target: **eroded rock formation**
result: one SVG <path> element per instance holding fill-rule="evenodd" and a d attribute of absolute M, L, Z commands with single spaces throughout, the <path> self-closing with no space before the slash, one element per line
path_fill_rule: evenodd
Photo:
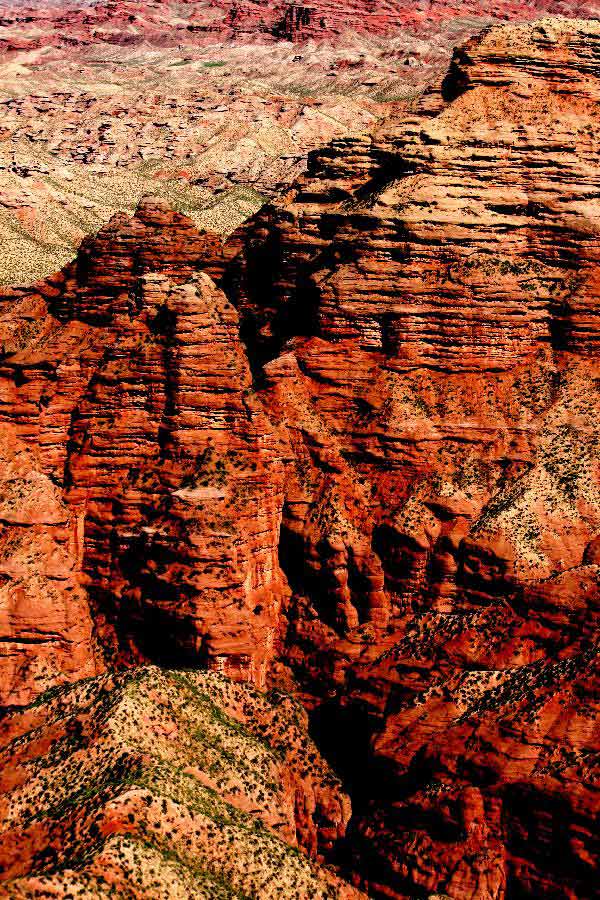
<path fill-rule="evenodd" d="M 385 123 L 374 136 L 338 142 L 312 158 L 309 172 L 287 205 L 267 206 L 244 231 L 245 249 L 228 271 L 228 290 L 241 310 L 243 333 L 266 379 L 264 394 L 272 420 L 287 431 L 294 461 L 285 489 L 281 559 L 293 589 L 284 653 L 340 766 L 345 767 L 359 797 L 355 836 L 370 889 L 392 898 L 439 890 L 454 897 L 585 896 L 594 877 L 592 765 L 597 702 L 593 669 L 598 623 L 598 573 L 594 548 L 600 522 L 598 455 L 598 158 L 598 25 L 547 20 L 534 25 L 491 29 L 456 53 L 443 87 L 445 106 L 426 96 L 417 117 Z M 374 733 L 372 748 L 356 759 L 342 751 L 355 730 Z M 373 767 L 369 786 L 362 784 L 367 759 Z M 569 849 L 558 855 L 553 848 L 563 839 Z"/>
<path fill-rule="evenodd" d="M 111 659 L 171 659 L 181 654 L 212 661 L 224 671 L 237 671 L 258 685 L 264 685 L 267 661 L 272 657 L 280 603 L 287 589 L 277 558 L 283 475 L 277 438 L 254 393 L 248 363 L 238 333 L 237 313 L 205 272 L 219 273 L 223 264 L 222 244 L 156 200 L 142 202 L 134 218 L 116 217 L 95 239 L 85 242 L 75 263 L 57 276 L 5 301 L 1 418 L 34 453 L 56 508 L 40 520 L 53 539 L 72 548 L 75 584 L 87 586 L 94 613 L 96 629 Z M 82 613 L 79 590 L 60 590 L 53 606 L 61 641 L 66 624 Z M 18 702 L 44 685 L 21 678 L 16 698 L 11 663 L 3 682 L 3 705 Z M 29 642 L 29 619 L 9 613 L 5 641 Z M 47 687 L 66 673 L 55 665 L 48 674 Z M 15 509 L 5 515 L 7 526 L 20 524 Z M 30 533 L 39 554 L 43 545 Z M 205 271 L 196 273 L 202 259 Z"/>
<path fill-rule="evenodd" d="M 7 292 L 1 323 L 0 419 L 20 443 L 23 465 L 54 499 L 36 527 L 64 556 L 54 604 L 60 646 L 78 645 L 81 660 L 67 671 L 41 644 L 38 658 L 48 660 L 29 682 L 18 676 L 18 653 L 5 665 L 4 703 L 23 703 L 45 685 L 94 670 L 97 639 L 108 662 L 180 661 L 216 669 L 262 688 L 270 680 L 299 693 L 312 712 L 314 730 L 347 782 L 355 804 L 343 861 L 372 896 L 400 899 L 438 893 L 457 898 L 587 897 L 595 876 L 593 780 L 597 742 L 598 537 L 600 530 L 598 354 L 600 26 L 595 22 L 547 19 L 533 25 L 490 28 L 456 53 L 441 92 L 431 91 L 408 118 L 386 120 L 374 134 L 337 141 L 311 157 L 309 172 L 282 203 L 267 205 L 224 246 L 157 201 L 145 201 L 133 218 L 119 217 L 84 245 L 75 264 L 32 289 Z M 33 607 L 8 619 L 7 637 L 26 657 Z M 15 501 L 2 519 L 9 545 L 24 523 Z M 77 633 L 71 635 L 72 603 L 81 603 Z"/>
<path fill-rule="evenodd" d="M 72 679 L 95 674 L 103 669 L 102 655 L 94 639 L 88 599 L 80 578 L 81 557 L 80 544 L 82 521 L 64 501 L 58 488 L 42 470 L 38 456 L 18 437 L 14 427 L 3 425 L 0 431 L 0 661 L 2 705 L 25 703 L 57 679 Z"/>

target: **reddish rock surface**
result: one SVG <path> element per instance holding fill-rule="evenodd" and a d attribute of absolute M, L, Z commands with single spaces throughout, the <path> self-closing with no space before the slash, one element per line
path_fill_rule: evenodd
<path fill-rule="evenodd" d="M 224 246 L 160 202 L 147 199 L 132 218 L 118 217 L 84 244 L 75 264 L 32 288 L 7 291 L 1 324 L 0 415 L 53 500 L 39 524 L 46 542 L 73 547 L 55 604 L 59 639 L 82 647 L 79 664 L 61 672 L 43 644 L 41 673 L 17 679 L 18 659 L 9 660 L 2 675 L 3 703 L 22 703 L 47 684 L 89 673 L 97 656 L 89 627 L 70 634 L 66 596 L 82 598 L 78 626 L 92 618 L 106 661 L 119 664 L 151 660 L 206 665 L 262 688 L 270 680 L 297 691 L 312 711 L 314 730 L 346 781 L 355 805 L 342 861 L 373 897 L 404 898 L 442 893 L 454 898 L 588 897 L 596 879 L 594 767 L 597 742 L 598 537 L 600 529 L 598 320 L 600 24 L 546 18 L 535 24 L 491 28 L 456 52 L 442 88 L 426 94 L 408 117 L 392 116 L 370 135 L 339 139 L 311 157 L 309 171 L 284 201 L 266 206 Z M 34 610 L 25 603 L 25 614 L 7 618 L 10 643 L 26 645 Z M 15 500 L 5 525 L 9 544 L 24 523 Z"/>
<path fill-rule="evenodd" d="M 2 705 L 26 703 L 36 694 L 57 681 L 92 675 L 103 669 L 102 657 L 93 637 L 88 601 L 80 579 L 81 553 L 80 542 L 82 521 L 64 501 L 58 488 L 42 469 L 38 455 L 21 441 L 12 426 L 2 425 L 0 432 L 1 485 L 0 490 L 0 676 Z"/>
<path fill-rule="evenodd" d="M 597 536 L 600 523 L 598 452 L 598 120 L 598 24 L 545 20 L 533 26 L 494 28 L 456 53 L 442 91 L 448 105 L 435 114 L 434 96 L 424 98 L 418 117 L 387 122 L 370 138 L 339 141 L 311 158 L 309 171 L 287 205 L 265 207 L 244 230 L 245 251 L 230 267 L 227 290 L 239 307 L 251 354 L 264 365 L 266 402 L 273 421 L 287 430 L 293 463 L 286 482 L 280 558 L 293 588 L 284 653 L 339 766 L 346 769 L 356 797 L 355 844 L 370 891 L 388 898 L 443 891 L 453 897 L 586 896 L 595 876 L 593 758 L 597 736 L 597 682 L 593 670 L 598 624 Z M 372 749 L 351 742 L 371 729 Z"/>
<path fill-rule="evenodd" d="M 0 416 L 36 454 L 39 476 L 56 506 L 39 523 L 59 542 L 72 541 L 74 578 L 87 586 L 99 632 L 110 657 L 166 659 L 182 654 L 213 661 L 221 669 L 263 685 L 268 660 L 272 657 L 280 603 L 288 588 L 276 558 L 283 491 L 283 469 L 276 437 L 253 390 L 250 371 L 238 333 L 238 314 L 205 272 L 219 273 L 224 265 L 223 247 L 214 236 L 199 233 L 190 221 L 153 199 L 141 204 L 134 218 L 117 217 L 94 238 L 85 242 L 75 263 L 31 292 L 22 291 L 5 300 Z M 2 681 L 4 706 L 20 701 L 43 686 L 22 676 L 15 696 L 14 660 L 10 656 Z M 84 600 L 73 586 L 79 605 L 69 614 L 56 604 L 56 637 L 65 641 Z M 7 614 L 6 641 L 29 641 L 27 615 Z M 7 526 L 22 524 L 16 510 L 5 517 Z M 64 605 L 76 602 L 63 590 Z M 68 675 L 78 669 L 74 656 Z M 202 258 L 206 271 L 195 273 Z M 39 666 L 44 654 L 37 648 Z"/>

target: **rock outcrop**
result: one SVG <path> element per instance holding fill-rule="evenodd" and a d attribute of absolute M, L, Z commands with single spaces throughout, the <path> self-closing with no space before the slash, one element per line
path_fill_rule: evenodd
<path fill-rule="evenodd" d="M 155 200 L 146 200 L 131 220 L 120 215 L 83 246 L 75 263 L 50 280 L 6 299 L 2 328 L 4 352 L 0 382 L 0 419 L 35 459 L 37 468 L 31 475 L 25 463 L 25 485 L 6 492 L 7 554 L 21 525 L 35 525 L 40 534 L 33 542 L 41 559 L 46 534 L 57 580 L 51 609 L 42 616 L 33 587 L 31 599 L 7 597 L 4 641 L 22 644 L 36 639 L 30 623 L 38 616 L 58 646 L 81 644 L 62 674 L 89 674 L 91 662 L 82 662 L 91 620 L 82 587 L 86 587 L 104 652 L 114 659 L 199 658 L 263 686 L 273 652 L 281 601 L 287 590 L 277 556 L 284 473 L 276 437 L 252 388 L 250 371 L 238 333 L 237 313 L 205 272 L 220 273 L 224 254 L 218 239 L 199 233 L 187 219 Z M 25 666 L 10 653 L 2 679 L 2 705 L 17 703 L 54 682 L 25 679 Z M 45 669 L 45 641 L 36 645 L 37 666 Z M 41 504 L 36 514 L 32 510 L 34 490 Z M 31 520 L 23 522 L 22 505 Z"/>
<path fill-rule="evenodd" d="M 365 896 L 317 864 L 322 851 L 345 831 L 350 806 L 338 782 L 306 734 L 306 715 L 297 702 L 273 691 L 268 697 L 213 673 L 169 672 L 146 668 L 119 675 L 106 675 L 55 691 L 32 706 L 9 716 L 1 725 L 0 894 L 3 898 L 61 897 L 212 898 L 233 897 L 358 899 Z"/>
<path fill-rule="evenodd" d="M 600 31 L 597 23 L 544 20 L 532 26 L 493 27 L 455 54 L 440 99 L 425 96 L 414 118 L 388 121 L 372 136 L 339 141 L 311 158 L 309 171 L 287 203 L 265 207 L 243 231 L 244 250 L 228 269 L 225 286 L 241 312 L 243 333 L 265 382 L 263 395 L 273 423 L 287 432 L 294 462 L 286 482 L 280 559 L 293 589 L 284 655 L 337 762 L 354 786 L 356 845 L 369 889 L 389 898 L 441 891 L 453 897 L 584 896 L 594 878 L 592 760 L 597 713 L 593 659 L 598 638 L 598 573 L 595 550 L 600 522 L 598 355 L 599 181 L 598 112 Z M 372 746 L 343 753 L 356 732 L 373 734 Z M 369 786 L 360 783 L 367 763 L 373 772 Z M 554 853 L 561 834 L 571 849 Z"/>
<path fill-rule="evenodd" d="M 372 896 L 399 899 L 441 893 L 454 898 L 587 897 L 596 879 L 593 778 L 596 761 L 600 503 L 598 361 L 600 24 L 547 18 L 530 26 L 491 27 L 456 53 L 442 87 L 424 97 L 408 117 L 391 116 L 372 135 L 341 139 L 311 157 L 309 171 L 282 202 L 267 205 L 224 246 L 157 201 L 145 201 L 131 220 L 120 216 L 83 246 L 76 263 L 31 289 L 7 292 L 1 325 L 0 419 L 20 443 L 25 474 L 50 496 L 35 522 L 45 546 L 62 548 L 52 654 L 40 643 L 40 664 L 24 682 L 14 653 L 3 674 L 4 703 L 22 704 L 46 683 L 92 673 L 98 640 L 110 664 L 148 661 L 206 666 L 263 689 L 270 681 L 296 690 L 311 711 L 313 727 L 352 795 L 354 812 L 342 861 Z M 32 507 L 17 484 L 2 519 L 10 552 Z M 11 646 L 26 646 L 36 609 L 25 599 L 21 614 L 7 617 Z M 61 673 L 55 644 L 79 648 L 80 661 Z M 303 828 L 313 849 L 320 839 L 307 820 Z M 340 835 L 327 819 L 325 844 Z M 24 578 L 34 587 L 30 557 Z"/>

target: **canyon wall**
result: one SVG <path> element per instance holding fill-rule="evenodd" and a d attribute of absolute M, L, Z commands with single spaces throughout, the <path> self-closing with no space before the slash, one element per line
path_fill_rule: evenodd
<path fill-rule="evenodd" d="M 4 519 L 11 564 L 21 577 L 7 581 L 7 654 L 2 676 L 4 706 L 23 701 L 78 668 L 86 675 L 95 657 L 89 612 L 80 587 L 86 587 L 104 657 L 111 660 L 208 658 L 221 669 L 264 686 L 267 661 L 272 657 L 280 603 L 288 588 L 276 557 L 284 478 L 278 439 L 253 389 L 249 366 L 238 333 L 237 313 L 208 275 L 222 272 L 225 256 L 220 242 L 157 200 L 141 203 L 135 217 L 117 216 L 95 237 L 84 243 L 75 263 L 48 281 L 6 297 L 2 325 L 4 356 L 0 378 L 0 419 L 22 451 L 24 473 L 16 472 Z M 40 638 L 29 637 L 40 612 L 36 581 L 29 556 L 40 556 L 57 544 L 52 603 Z M 15 643 L 26 646 L 35 639 L 36 666 L 44 671 L 21 677 L 15 694 Z M 53 663 L 57 644 L 78 648 L 69 667 Z M 17 547 L 15 534 L 27 514 L 32 524 Z M 32 509 L 46 491 L 49 499 L 35 515 Z M 24 580 L 29 604 L 22 598 Z"/>
<path fill-rule="evenodd" d="M 425 96 L 409 117 L 391 117 L 372 133 L 335 141 L 310 157 L 309 170 L 283 201 L 265 206 L 224 245 L 157 200 L 144 200 L 133 217 L 120 216 L 84 243 L 74 264 L 31 288 L 5 291 L 1 311 L 0 414 L 9 466 L 2 517 L 3 652 L 2 705 L 25 704 L 44 688 L 98 671 L 103 665 L 153 661 L 204 666 L 262 688 L 273 682 L 298 694 L 311 711 L 313 727 L 352 795 L 354 813 L 345 847 L 335 839 L 337 857 L 374 897 L 586 897 L 595 877 L 593 778 L 597 740 L 597 629 L 600 515 L 598 364 L 600 24 L 547 18 L 532 25 L 494 26 L 456 52 L 441 91 Z"/>
<path fill-rule="evenodd" d="M 385 122 L 375 135 L 337 142 L 311 158 L 309 171 L 287 203 L 265 207 L 241 233 L 246 248 L 228 267 L 226 289 L 241 311 L 243 334 L 266 385 L 263 391 L 271 419 L 288 433 L 293 462 L 286 484 L 280 556 L 293 592 L 287 605 L 284 658 L 355 793 L 354 837 L 370 889 L 390 898 L 439 891 L 454 897 L 585 896 L 594 873 L 593 784 L 597 677 L 599 480 L 598 381 L 598 90 L 599 25 L 545 20 L 534 25 L 490 29 L 455 54 L 442 90 L 447 105 L 439 112 L 429 96 L 412 119 Z M 373 734 L 370 748 L 360 741 L 365 732 Z"/>

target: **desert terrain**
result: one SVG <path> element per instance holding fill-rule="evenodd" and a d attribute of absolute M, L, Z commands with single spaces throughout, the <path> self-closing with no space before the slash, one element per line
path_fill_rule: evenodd
<path fill-rule="evenodd" d="M 477 2 L 357 3 L 314 7 L 172 3 L 12 4 L 1 13 L 3 259 L 0 319 L 0 898 L 247 898 L 415 900 L 591 900 L 598 877 L 598 613 L 600 602 L 600 22 L 593 4 L 500 2 L 491 17 Z"/>

